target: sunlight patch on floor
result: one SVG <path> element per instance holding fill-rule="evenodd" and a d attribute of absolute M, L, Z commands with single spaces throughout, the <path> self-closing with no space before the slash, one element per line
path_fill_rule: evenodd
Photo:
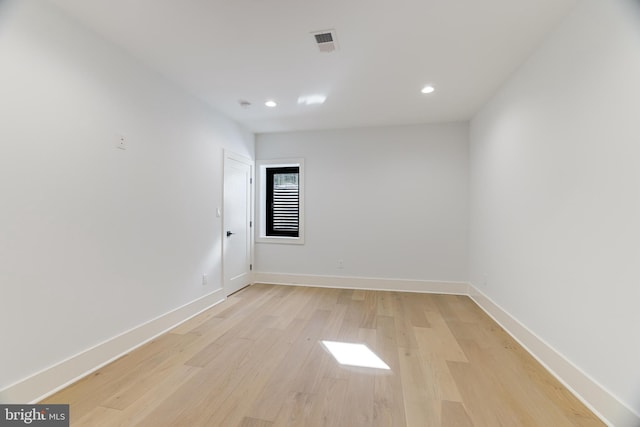
<path fill-rule="evenodd" d="M 338 363 L 342 365 L 390 370 L 389 366 L 364 344 L 363 344 L 329 341 L 321 341 L 324 347 L 331 353 Z"/>

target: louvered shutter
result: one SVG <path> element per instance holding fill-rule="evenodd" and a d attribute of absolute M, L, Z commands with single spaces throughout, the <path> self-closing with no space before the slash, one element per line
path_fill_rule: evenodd
<path fill-rule="evenodd" d="M 267 223 L 267 235 L 272 236 L 281 236 L 298 237 L 299 229 L 299 182 L 298 184 L 299 171 L 298 167 L 267 168 L 267 213 L 266 217 Z"/>

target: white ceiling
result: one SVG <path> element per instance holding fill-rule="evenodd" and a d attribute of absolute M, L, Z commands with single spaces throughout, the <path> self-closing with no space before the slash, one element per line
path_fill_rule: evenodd
<path fill-rule="evenodd" d="M 407 124 L 469 120 L 501 84 L 531 53 L 535 47 L 573 6 L 577 0 L 168 0 L 49 0 L 88 26 L 128 51 L 210 105 L 257 133 L 265 132 Z M 340 49 L 330 54 L 318 52 L 311 31 L 336 29 Z M 297 97 L 317 93 L 328 96 L 324 105 L 298 106 Z M 420 90 L 427 82 L 437 87 L 432 95 L 421 95 Z M 263 105 L 266 99 L 276 99 L 278 107 L 271 109 Z M 239 106 L 240 98 L 254 104 L 247 110 Z"/>

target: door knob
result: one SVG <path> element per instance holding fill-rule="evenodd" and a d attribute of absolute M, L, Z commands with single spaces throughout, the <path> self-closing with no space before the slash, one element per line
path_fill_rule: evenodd
<path fill-rule="evenodd" d="M 226 236 L 229 237 L 234 234 L 236 234 L 230 231 L 226 231 Z"/>

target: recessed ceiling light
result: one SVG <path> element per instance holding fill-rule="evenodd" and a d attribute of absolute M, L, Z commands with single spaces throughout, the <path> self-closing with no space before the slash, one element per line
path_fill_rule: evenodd
<path fill-rule="evenodd" d="M 315 95 L 300 96 L 298 99 L 298 104 L 311 105 L 319 104 L 323 104 L 326 100 L 326 96 L 321 94 L 313 94 Z"/>
<path fill-rule="evenodd" d="M 434 92 L 435 90 L 435 88 L 431 85 L 426 85 L 426 86 L 422 88 L 421 92 L 424 94 L 429 94 Z"/>
<path fill-rule="evenodd" d="M 272 108 L 277 106 L 277 104 L 276 102 L 272 100 L 269 100 L 265 102 L 265 105 L 268 107 Z"/>

